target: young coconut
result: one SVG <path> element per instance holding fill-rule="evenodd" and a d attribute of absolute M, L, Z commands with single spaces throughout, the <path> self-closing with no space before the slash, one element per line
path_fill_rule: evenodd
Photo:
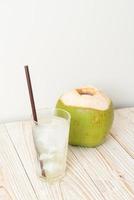
<path fill-rule="evenodd" d="M 113 120 L 113 112 L 112 101 L 104 94 L 96 88 L 92 87 L 81 87 L 83 88 L 78 88 L 71 91 L 61 96 L 56 105 L 57 108 L 62 108 L 68 111 L 71 115 L 71 124 L 69 138 L 69 144 L 90 147 L 94 147 L 99 145 L 102 144 L 111 127 Z"/>

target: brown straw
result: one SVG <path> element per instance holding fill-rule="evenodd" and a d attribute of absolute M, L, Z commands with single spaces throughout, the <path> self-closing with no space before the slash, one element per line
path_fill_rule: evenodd
<path fill-rule="evenodd" d="M 27 82 L 29 93 L 30 100 L 31 104 L 32 112 L 34 121 L 37 122 L 38 122 L 36 110 L 35 105 L 33 93 L 31 81 L 29 70 L 28 66 L 24 66 L 25 70 L 25 71 Z"/>
<path fill-rule="evenodd" d="M 30 75 L 28 66 L 24 66 L 25 70 L 25 71 L 27 82 L 29 93 L 31 105 L 33 117 L 34 121 L 38 123 L 37 115 L 36 110 L 34 99 L 32 87 Z M 42 172 L 42 176 L 47 176 L 45 174 L 45 170 L 43 168 L 43 164 L 41 160 L 40 163 L 40 164 Z"/>

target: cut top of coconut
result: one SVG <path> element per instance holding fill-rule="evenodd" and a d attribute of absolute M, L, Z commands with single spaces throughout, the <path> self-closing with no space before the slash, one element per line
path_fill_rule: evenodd
<path fill-rule="evenodd" d="M 98 88 L 91 87 L 87 86 L 89 87 L 84 87 L 75 89 L 65 94 L 61 97 L 61 100 L 65 105 L 70 106 L 78 107 L 89 108 L 100 110 L 107 110 L 109 107 L 111 101 L 110 100 L 107 96 L 97 89 Z"/>

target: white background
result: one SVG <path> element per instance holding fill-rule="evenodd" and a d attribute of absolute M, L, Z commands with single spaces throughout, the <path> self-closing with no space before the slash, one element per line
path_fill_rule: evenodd
<path fill-rule="evenodd" d="M 71 88 L 83 85 L 93 85 L 98 87 L 105 91 L 113 100 L 116 107 L 129 106 L 134 106 L 134 16 L 134 0 L 45 0 L 0 0 L 0 121 L 14 120 L 28 117 L 31 111 L 29 101 L 23 66 L 28 63 L 30 68 L 37 108 L 44 107 L 53 106 L 60 94 L 67 91 Z"/>

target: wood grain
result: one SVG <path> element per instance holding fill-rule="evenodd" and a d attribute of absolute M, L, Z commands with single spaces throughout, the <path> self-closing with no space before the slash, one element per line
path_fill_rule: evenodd
<path fill-rule="evenodd" d="M 34 200 L 37 199 L 32 187 L 31 186 L 25 172 L 20 159 L 16 152 L 16 150 L 13 145 L 4 126 L 2 124 L 0 127 L 0 159 L 2 167 L 1 172 L 2 176 L 3 176 L 2 180 L 3 180 L 2 184 L 2 188 L 3 194 L 7 196 L 6 198 L 13 199 L 22 199 L 26 200 L 28 196 L 32 199 Z M 5 184 L 6 182 L 6 186 Z"/>
<path fill-rule="evenodd" d="M 134 200 L 134 133 L 134 108 L 122 109 L 115 111 L 115 120 L 111 131 L 111 135 L 108 136 L 104 144 L 96 148 L 85 148 L 69 146 L 66 175 L 61 181 L 50 184 L 44 181 L 41 181 L 37 175 L 37 169 L 39 169 L 39 164 L 37 158 L 32 135 L 31 123 L 29 121 L 17 122 L 0 125 L 0 200 L 35 200 L 33 199 L 42 200 Z"/>
<path fill-rule="evenodd" d="M 125 150 L 134 158 L 134 126 L 134 108 L 127 108 L 125 109 L 117 110 L 115 113 L 115 118 L 113 126 L 111 130 L 111 134 Z"/>

